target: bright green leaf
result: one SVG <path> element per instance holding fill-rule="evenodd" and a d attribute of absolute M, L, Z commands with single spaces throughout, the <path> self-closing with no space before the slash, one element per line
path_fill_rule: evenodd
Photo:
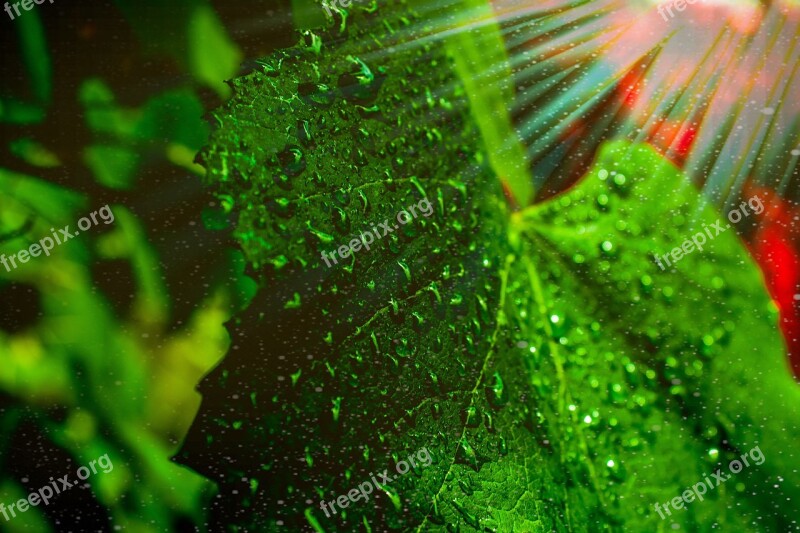
<path fill-rule="evenodd" d="M 230 88 L 223 82 L 231 77 L 238 69 L 242 55 L 235 43 L 228 37 L 226 32 L 213 10 L 208 6 L 199 6 L 192 14 L 188 27 L 189 51 L 189 64 L 191 72 L 201 81 L 213 88 L 222 96 L 230 95 Z"/>

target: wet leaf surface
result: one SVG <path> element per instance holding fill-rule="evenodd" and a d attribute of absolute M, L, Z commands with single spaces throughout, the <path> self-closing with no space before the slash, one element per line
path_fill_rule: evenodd
<path fill-rule="evenodd" d="M 233 343 L 226 359 L 202 382 L 203 405 L 178 460 L 220 483 L 212 522 L 258 532 L 278 529 L 468 531 L 658 530 L 670 526 L 652 509 L 758 444 L 766 458 L 671 517 L 686 529 L 787 530 L 792 514 L 773 503 L 797 496 L 796 443 L 800 430 L 790 414 L 800 395 L 784 366 L 776 318 L 757 269 L 731 231 L 720 235 L 667 271 L 660 271 L 651 254 L 664 254 L 719 217 L 671 166 L 646 145 L 605 144 L 584 180 L 568 193 L 512 215 L 506 205 L 499 179 L 492 172 L 452 60 L 435 41 L 412 46 L 405 33 L 422 15 L 382 7 L 378 13 L 356 7 L 322 33 L 306 32 L 299 44 L 262 60 L 260 69 L 233 81 L 234 99 L 214 115 L 217 127 L 201 158 L 222 201 L 239 219 L 235 232 L 261 288 L 249 309 L 229 326 Z M 319 500 L 332 501 L 422 448 L 431 451 L 432 465 L 396 477 L 383 493 L 326 517 Z M 330 267 L 321 257 L 383 222 L 393 226 L 397 212 L 429 199 L 432 215 L 417 217 Z"/>

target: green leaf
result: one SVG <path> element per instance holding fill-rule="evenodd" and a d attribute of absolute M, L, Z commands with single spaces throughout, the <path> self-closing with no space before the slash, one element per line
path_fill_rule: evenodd
<path fill-rule="evenodd" d="M 158 258 L 154 254 L 139 221 L 121 206 L 111 205 L 116 218 L 112 227 L 95 228 L 55 247 L 47 258 L 39 256 L 11 271 L 0 265 L 0 290 L 9 298 L 9 286 L 21 288 L 38 310 L 20 330 L 0 331 L 0 351 L 4 358 L 0 379 L 5 395 L 3 425 L 6 460 L 13 459 L 14 436 L 27 431 L 39 442 L 48 441 L 83 465 L 105 453 L 110 453 L 115 467 L 112 473 L 93 479 L 91 500 L 96 499 L 125 529 L 145 531 L 154 524 L 169 524 L 178 520 L 202 523 L 202 505 L 210 489 L 208 481 L 167 460 L 175 447 L 165 435 L 182 433 L 185 421 L 181 413 L 191 401 L 190 389 L 201 369 L 213 363 L 208 357 L 222 343 L 214 338 L 220 317 L 213 304 L 202 309 L 212 315 L 184 329 L 176 337 L 160 336 L 165 358 L 156 364 L 146 358 L 149 342 L 131 331 L 144 327 L 154 332 L 165 324 L 168 301 Z M 0 168 L 0 253 L 4 260 L 68 225 L 75 231 L 75 221 L 90 211 L 86 196 L 30 176 Z M 95 248 L 104 255 L 129 260 L 137 283 L 131 289 L 133 319 L 120 319 L 98 286 L 104 264 L 95 260 Z M 48 531 L 46 515 L 33 512 L 18 517 L 12 524 L 21 531 Z M 0 499 L 9 503 L 16 492 L 30 489 L 9 481 L 0 487 Z M 191 360 L 181 364 L 175 351 L 192 350 Z M 113 387 L 103 387 L 110 375 L 120 378 Z M 187 336 L 200 335 L 197 341 L 187 341 Z M 101 274 L 92 271 L 99 266 Z"/>
<path fill-rule="evenodd" d="M 19 34 L 23 60 L 30 79 L 32 92 L 38 105 L 46 106 L 50 103 L 52 95 L 52 66 L 42 23 L 38 13 L 32 12 L 14 22 Z"/>
<path fill-rule="evenodd" d="M 40 105 L 25 102 L 12 98 L 0 98 L 0 122 L 20 125 L 33 124 L 43 121 L 46 115 L 45 111 Z"/>
<path fill-rule="evenodd" d="M 173 163 L 193 171 L 202 173 L 202 168 L 193 164 L 193 158 L 207 137 L 210 126 L 202 119 L 203 107 L 195 93 L 186 89 L 176 89 L 164 92 L 150 99 L 139 110 L 122 108 L 116 102 L 112 91 L 102 80 L 92 79 L 84 82 L 79 92 L 79 99 L 86 110 L 86 119 L 89 126 L 102 141 L 85 148 L 84 159 L 99 183 L 112 189 L 127 190 L 133 186 L 144 152 L 159 152 Z M 117 142 L 111 144 L 106 141 L 109 135 Z"/>
<path fill-rule="evenodd" d="M 11 153 L 33 166 L 49 168 L 57 167 L 62 164 L 57 155 L 52 152 L 34 140 L 26 137 L 14 140 L 9 143 L 9 149 Z"/>
<path fill-rule="evenodd" d="M 0 99 L 0 122 L 22 125 L 39 123 L 44 120 L 47 106 L 50 104 L 52 96 L 52 67 L 43 26 L 38 14 L 34 12 L 13 21 L 14 29 L 18 34 L 20 45 L 20 58 L 25 68 L 30 88 L 29 92 L 33 101 L 28 101 L 27 94 L 24 100 L 5 94 Z"/>
<path fill-rule="evenodd" d="M 310 0 L 291 0 L 292 15 L 294 20 L 295 28 L 302 30 L 312 29 L 324 25 L 325 13 L 320 1 Z"/>
<path fill-rule="evenodd" d="M 196 94 L 188 89 L 176 89 L 164 92 L 150 99 L 139 110 L 124 108 L 117 104 L 112 90 L 101 79 L 90 79 L 83 83 L 79 92 L 79 99 L 85 110 L 87 123 L 95 133 L 110 135 L 120 141 L 141 142 L 177 143 L 198 151 L 207 138 L 209 128 L 207 123 L 202 120 L 203 108 Z"/>
<path fill-rule="evenodd" d="M 236 234 L 261 288 L 250 307 L 231 327 L 232 351 L 202 383 L 203 406 L 179 456 L 181 461 L 218 482 L 221 500 L 210 523 L 249 531 L 294 530 L 539 531 L 664 530 L 674 521 L 687 530 L 779 531 L 792 527 L 792 512 L 773 503 L 798 498 L 798 422 L 790 417 L 800 393 L 786 369 L 776 315 L 756 267 L 731 230 L 680 261 L 674 271 L 660 271 L 650 254 L 663 254 L 718 217 L 681 174 L 646 145 L 606 144 L 586 178 L 567 194 L 511 215 L 498 177 L 492 173 L 470 107 L 473 103 L 458 80 L 459 63 L 442 43 L 414 39 L 428 34 L 423 13 L 384 6 L 378 15 L 358 7 L 324 33 L 306 32 L 298 46 L 262 60 L 263 69 L 233 81 L 235 95 L 216 116 L 219 125 L 203 155 L 210 182 L 238 217 Z M 757 444 L 766 458 L 662 522 L 655 509 Z M 433 458 L 370 496 L 327 515 L 319 503 L 337 499 L 425 447 Z M 383 222 L 393 231 L 330 267 L 322 256 Z M 393 229 L 396 213 L 428 198 L 433 210 Z"/>
<path fill-rule="evenodd" d="M 102 145 L 94 145 L 86 148 L 84 157 L 87 165 L 91 170 L 99 183 L 109 188 L 123 190 L 129 189 L 133 184 L 139 161 L 138 154 L 134 151 L 123 147 Z"/>
<path fill-rule="evenodd" d="M 80 194 L 57 185 L 9 170 L 0 167 L 0 190 L 3 194 L 3 207 L 0 211 L 0 215 L 4 216 L 14 213 L 20 216 L 32 216 L 41 219 L 44 225 L 50 225 L 62 222 L 74 214 L 79 207 L 85 206 L 85 198 Z"/>
<path fill-rule="evenodd" d="M 228 96 L 231 90 L 223 83 L 238 70 L 242 55 L 236 44 L 231 40 L 211 7 L 203 5 L 194 10 L 189 21 L 188 32 L 188 40 L 189 66 L 190 70 L 200 81 L 213 88 L 222 96 Z"/>
<path fill-rule="evenodd" d="M 87 124 L 95 133 L 111 135 L 120 139 L 128 139 L 133 137 L 139 120 L 139 113 L 133 110 L 125 109 L 118 106 L 111 88 L 103 81 L 95 77 L 84 81 L 81 85 L 78 92 L 78 99 L 85 110 L 85 116 Z"/>
<path fill-rule="evenodd" d="M 133 28 L 146 50 L 153 54 L 172 57 L 178 61 L 196 80 L 213 89 L 222 97 L 229 95 L 229 89 L 224 81 L 234 75 L 238 69 L 242 56 L 241 51 L 228 35 L 213 9 L 206 0 L 177 0 L 167 3 L 156 0 L 115 0 L 117 4 Z"/>
<path fill-rule="evenodd" d="M 142 109 L 141 119 L 136 128 L 136 137 L 141 140 L 154 141 L 167 141 L 181 144 L 195 151 L 199 150 L 206 141 L 209 130 L 208 124 L 202 119 L 204 113 L 203 106 L 194 92 L 184 89 L 178 89 L 165 92 L 149 100 Z"/>

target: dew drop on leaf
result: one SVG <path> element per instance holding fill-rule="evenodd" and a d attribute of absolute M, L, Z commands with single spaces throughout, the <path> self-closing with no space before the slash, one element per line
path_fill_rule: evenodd
<path fill-rule="evenodd" d="M 486 386 L 487 399 L 490 405 L 495 408 L 500 408 L 508 402 L 508 395 L 503 382 L 502 378 L 498 372 L 495 372 L 493 376 L 493 381 L 487 388 Z"/>

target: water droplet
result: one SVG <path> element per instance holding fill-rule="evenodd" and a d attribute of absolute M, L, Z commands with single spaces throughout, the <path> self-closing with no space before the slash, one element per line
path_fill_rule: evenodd
<path fill-rule="evenodd" d="M 475 529 L 479 529 L 479 522 L 477 518 L 474 514 L 468 512 L 466 508 L 456 500 L 453 500 L 453 505 L 461 514 L 466 522 Z"/>
<path fill-rule="evenodd" d="M 306 147 L 312 147 L 314 144 L 314 140 L 311 132 L 311 128 L 308 120 L 297 120 L 297 136 L 301 143 Z"/>
<path fill-rule="evenodd" d="M 322 108 L 329 108 L 334 102 L 336 98 L 335 93 L 331 88 L 324 84 L 306 83 L 302 83 L 298 85 L 298 93 L 303 101 L 307 104 Z"/>
<path fill-rule="evenodd" d="M 507 445 L 505 438 L 501 436 L 500 438 L 499 436 L 498 446 L 498 450 L 500 454 L 504 456 L 508 454 L 508 450 Z"/>
<path fill-rule="evenodd" d="M 351 200 L 351 196 L 349 192 L 342 188 L 338 188 L 334 193 L 334 199 L 340 207 L 345 207 L 349 205 Z"/>
<path fill-rule="evenodd" d="M 456 454 L 458 462 L 469 465 L 472 468 L 477 472 L 479 469 L 477 454 L 468 441 L 466 437 L 462 437 L 459 442 L 459 446 Z"/>
<path fill-rule="evenodd" d="M 300 294 L 295 292 L 292 300 L 287 301 L 284 305 L 284 309 L 296 309 L 301 307 L 301 298 Z"/>
<path fill-rule="evenodd" d="M 509 394 L 505 388 L 504 383 L 499 373 L 495 372 L 493 376 L 494 379 L 492 383 L 486 387 L 487 400 L 492 407 L 499 408 L 503 406 L 508 402 Z"/>
<path fill-rule="evenodd" d="M 402 508 L 402 503 L 401 499 L 397 490 L 388 485 L 378 485 L 379 489 L 383 491 L 387 495 L 389 499 L 392 503 L 396 511 L 400 511 Z"/>
<path fill-rule="evenodd" d="M 623 465 L 617 460 L 610 457 L 606 459 L 606 464 L 607 470 L 611 477 L 615 480 L 619 482 L 624 481 L 627 476 L 627 472 Z"/>
<path fill-rule="evenodd" d="M 332 222 L 335 227 L 339 232 L 344 233 L 349 233 L 350 229 L 350 224 L 347 215 L 346 211 L 338 207 L 334 207 L 332 211 Z"/>
<path fill-rule="evenodd" d="M 395 352 L 398 356 L 403 357 L 412 357 L 416 350 L 414 343 L 404 338 L 399 340 L 395 345 Z"/>
<path fill-rule="evenodd" d="M 333 406 L 331 411 L 333 415 L 334 422 L 338 422 L 339 417 L 340 413 L 342 397 L 337 397 L 332 399 Z"/>
<path fill-rule="evenodd" d="M 287 145 L 278 155 L 278 159 L 282 169 L 285 174 L 292 177 L 297 176 L 303 172 L 306 168 L 306 164 L 305 155 L 301 147 L 294 145 Z"/>
<path fill-rule="evenodd" d="M 612 402 L 616 404 L 620 404 L 624 403 L 628 396 L 628 390 L 618 383 L 609 383 L 608 388 L 609 397 Z"/>
<path fill-rule="evenodd" d="M 477 409 L 473 406 L 469 406 L 465 411 L 464 416 L 464 423 L 467 427 L 474 428 L 478 427 L 480 423 L 480 415 Z"/>
<path fill-rule="evenodd" d="M 429 520 L 434 523 L 438 525 L 444 524 L 444 518 L 439 508 L 438 499 L 437 497 L 433 497 L 433 507 L 431 512 L 429 516 Z"/>

